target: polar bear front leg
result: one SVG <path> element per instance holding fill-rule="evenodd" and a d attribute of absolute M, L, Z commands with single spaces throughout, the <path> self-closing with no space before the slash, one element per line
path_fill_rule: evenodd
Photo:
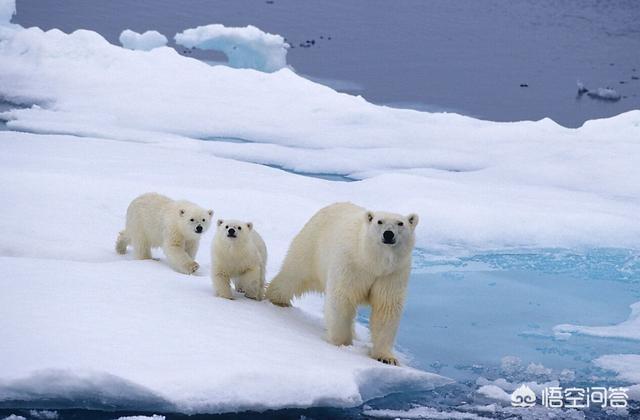
<path fill-rule="evenodd" d="M 212 273 L 212 278 L 214 289 L 216 296 L 232 300 L 233 296 L 230 285 L 230 277 L 222 273 L 216 272 L 214 267 Z"/>
<path fill-rule="evenodd" d="M 353 341 L 353 332 L 357 306 L 348 300 L 345 296 L 341 296 L 335 289 L 327 289 L 325 296 L 325 319 L 327 330 L 327 340 L 333 344 L 338 346 L 343 345 L 351 345 Z"/>
<path fill-rule="evenodd" d="M 380 280 L 372 287 L 370 295 L 370 303 L 372 308 L 370 320 L 370 328 L 373 346 L 371 354 L 371 357 L 383 363 L 393 365 L 400 365 L 393 353 L 393 348 L 396 335 L 403 309 L 405 289 L 391 284 L 385 284 L 388 280 Z"/>
<path fill-rule="evenodd" d="M 196 255 L 199 248 L 199 241 L 197 240 L 189 240 L 185 242 L 185 250 L 187 254 L 191 257 L 191 259 L 195 260 Z"/>
<path fill-rule="evenodd" d="M 196 262 L 188 255 L 183 246 L 172 243 L 164 243 L 163 248 L 164 252 L 167 257 L 169 265 L 175 270 L 184 274 L 192 274 L 199 268 L 199 264 Z"/>
<path fill-rule="evenodd" d="M 246 297 L 252 299 L 260 301 L 263 297 L 263 285 L 261 281 L 261 273 L 259 268 L 253 268 L 248 270 L 239 276 L 237 281 L 236 286 L 239 284 L 241 288 L 244 292 Z"/>

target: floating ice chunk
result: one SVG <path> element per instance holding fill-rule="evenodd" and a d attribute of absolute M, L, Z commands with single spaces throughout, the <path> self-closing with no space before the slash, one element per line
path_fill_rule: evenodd
<path fill-rule="evenodd" d="M 511 400 L 511 396 L 500 387 L 492 384 L 487 384 L 489 385 L 484 385 L 478 388 L 477 393 L 491 399 L 508 402 L 512 401 Z"/>
<path fill-rule="evenodd" d="M 128 49 L 148 51 L 166 45 L 168 41 L 166 37 L 160 33 L 154 30 L 147 31 L 141 34 L 126 28 L 119 36 L 119 40 L 123 47 Z"/>
<path fill-rule="evenodd" d="M 640 355 L 634 354 L 614 354 L 612 355 L 608 355 L 602 356 L 594 360 L 594 363 L 599 367 L 616 372 L 618 375 L 618 379 L 633 382 L 640 383 Z"/>
<path fill-rule="evenodd" d="M 367 409 L 362 412 L 366 416 L 381 418 L 387 418 L 418 419 L 470 419 L 474 420 L 479 419 L 483 419 L 487 418 L 470 413 L 466 413 L 455 411 L 440 411 L 432 407 L 418 406 L 407 410 L 373 409 Z"/>
<path fill-rule="evenodd" d="M 165 420 L 166 417 L 161 415 L 155 415 L 155 414 L 151 416 L 130 416 L 120 417 L 115 420 Z"/>
<path fill-rule="evenodd" d="M 220 24 L 212 24 L 189 29 L 175 35 L 176 43 L 185 47 L 219 51 L 225 54 L 231 67 L 240 68 L 250 68 L 266 72 L 274 72 L 286 66 L 286 57 L 288 45 L 280 35 L 265 33 L 258 28 L 250 25 L 246 27 L 226 27 Z"/>
<path fill-rule="evenodd" d="M 599 88 L 594 91 L 587 92 L 587 95 L 592 98 L 597 99 L 609 101 L 617 101 L 621 99 L 621 95 L 614 89 L 610 88 Z"/>
<path fill-rule="evenodd" d="M 57 411 L 49 410 L 29 410 L 29 415 L 34 418 L 41 419 L 57 419 L 59 418 L 59 414 Z"/>
<path fill-rule="evenodd" d="M 16 12 L 16 5 L 15 0 L 0 0 L 0 25 L 9 24 L 12 18 Z"/>
<path fill-rule="evenodd" d="M 640 301 L 630 305 L 631 313 L 627 320 L 616 325 L 606 326 L 582 326 L 570 324 L 562 324 L 555 326 L 553 330 L 556 335 L 565 335 L 569 333 L 574 333 L 599 337 L 628 339 L 633 340 L 640 340 Z"/>
<path fill-rule="evenodd" d="M 27 420 L 25 417 L 13 414 L 12 414 L 8 416 L 3 418 L 2 420 Z"/>
<path fill-rule="evenodd" d="M 615 372 L 619 380 L 627 381 L 636 384 L 629 387 L 628 388 L 627 396 L 631 399 L 640 401 L 640 355 L 634 354 L 615 354 L 602 356 L 594 360 L 594 362 L 598 367 Z"/>

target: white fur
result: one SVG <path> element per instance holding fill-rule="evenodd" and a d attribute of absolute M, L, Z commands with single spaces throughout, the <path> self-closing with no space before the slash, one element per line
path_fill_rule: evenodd
<path fill-rule="evenodd" d="M 116 242 L 116 251 L 121 254 L 126 253 L 127 245 L 131 244 L 134 250 L 134 254 L 137 259 L 151 259 L 151 248 L 161 247 L 167 257 L 169 265 L 176 271 L 186 274 L 193 274 L 199 267 L 198 263 L 194 261 L 199 245 L 200 238 L 209 227 L 213 211 L 203 209 L 196 205 L 187 201 L 176 201 L 156 193 L 146 193 L 134 199 L 128 207 L 125 230 L 121 231 Z M 203 228 L 199 234 L 196 230 L 199 225 Z"/>
<path fill-rule="evenodd" d="M 263 298 L 267 257 L 266 245 L 261 237 L 253 227 L 253 223 L 247 223 L 235 220 L 218 220 L 218 227 L 212 245 L 212 267 L 211 276 L 216 295 L 223 298 L 232 299 L 230 280 L 234 281 L 236 291 L 245 293 L 246 297 L 258 300 Z M 234 233 L 236 237 L 229 237 L 230 232 Z"/>
<path fill-rule="evenodd" d="M 350 203 L 337 203 L 322 209 L 312 217 L 294 239 L 289 249 L 280 272 L 268 286 L 266 296 L 272 303 L 283 306 L 289 306 L 293 297 L 312 291 L 325 292 L 325 318 L 327 327 L 328 341 L 336 345 L 351 345 L 354 333 L 354 322 L 358 305 L 370 304 L 372 308 L 370 326 L 373 344 L 371 356 L 385 363 L 394 364 L 398 363 L 392 351 L 405 297 L 411 265 L 411 254 L 415 243 L 414 231 L 418 221 L 418 215 L 403 216 L 391 213 L 369 211 Z M 392 231 L 396 240 L 395 244 L 383 244 L 384 231 Z"/>

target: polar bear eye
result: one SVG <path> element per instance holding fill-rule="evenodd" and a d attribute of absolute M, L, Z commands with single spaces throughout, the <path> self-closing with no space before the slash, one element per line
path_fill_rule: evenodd
<path fill-rule="evenodd" d="M 242 227 L 240 226 L 238 226 L 238 230 L 242 230 Z"/>
<path fill-rule="evenodd" d="M 382 220 L 378 220 L 377 224 L 378 223 L 380 225 L 384 224 L 383 223 Z"/>
<path fill-rule="evenodd" d="M 229 226 L 227 225 L 226 224 L 225 229 L 228 229 Z"/>
<path fill-rule="evenodd" d="M 405 224 L 402 222 L 398 222 L 398 226 L 402 226 Z"/>
<path fill-rule="evenodd" d="M 202 221 L 205 222 L 205 219 L 203 217 Z"/>
<path fill-rule="evenodd" d="M 192 222 L 194 222 L 194 219 L 192 218 L 189 220 Z"/>

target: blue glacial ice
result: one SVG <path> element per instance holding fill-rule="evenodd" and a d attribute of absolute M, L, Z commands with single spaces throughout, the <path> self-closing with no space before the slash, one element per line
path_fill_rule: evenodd
<path fill-rule="evenodd" d="M 213 50 L 222 52 L 227 56 L 229 66 L 236 68 L 249 68 L 267 72 L 273 72 L 286 66 L 286 58 L 288 45 L 280 35 L 266 33 L 255 27 L 250 25 L 246 27 L 226 27 L 220 24 L 213 24 L 189 29 L 175 35 L 176 44 L 189 48 L 196 48 L 206 50 Z"/>

